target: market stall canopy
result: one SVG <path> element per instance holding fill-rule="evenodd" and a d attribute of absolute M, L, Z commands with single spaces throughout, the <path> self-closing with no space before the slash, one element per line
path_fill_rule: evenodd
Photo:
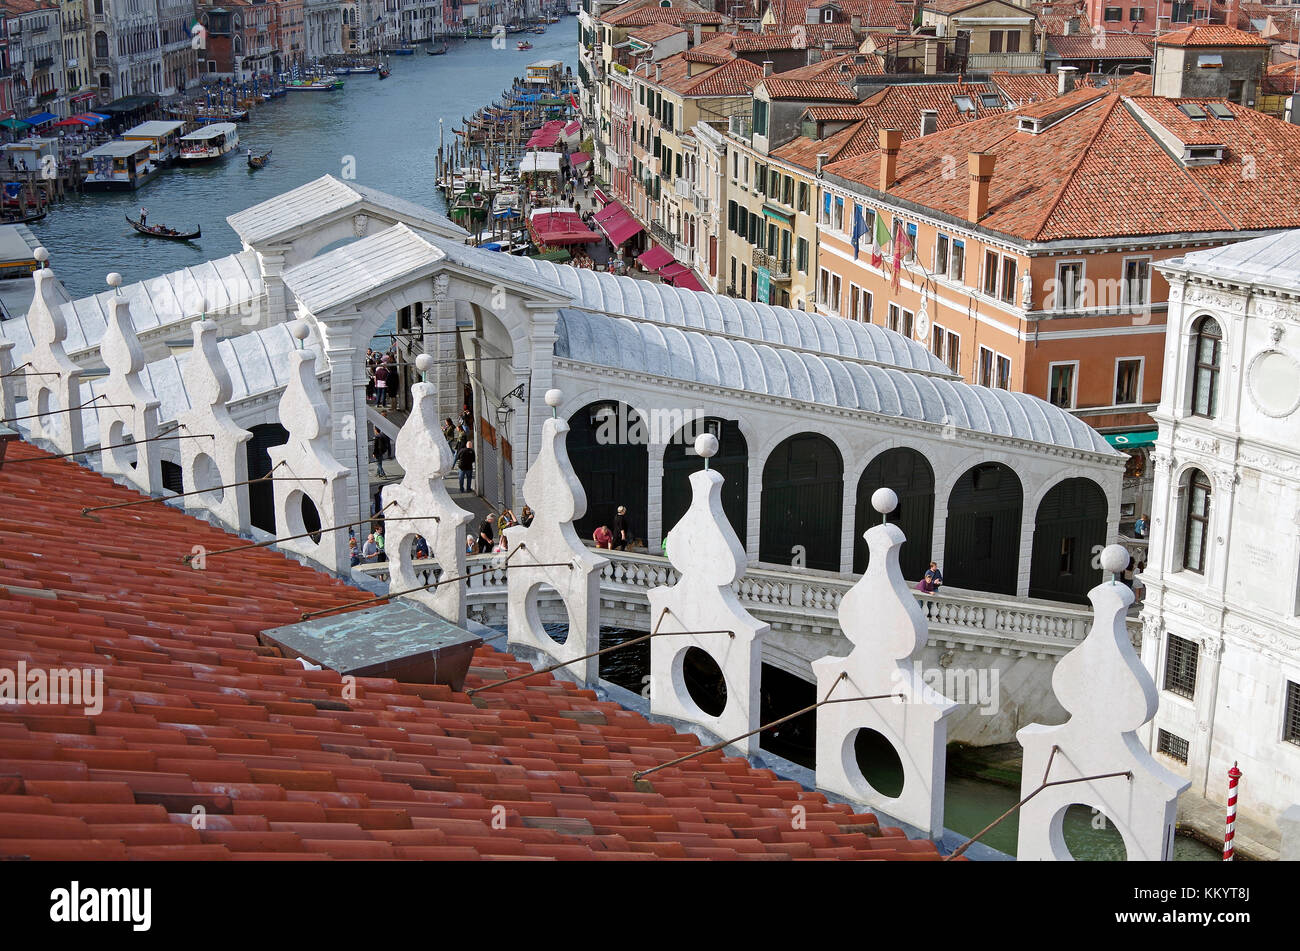
<path fill-rule="evenodd" d="M 0 126 L 14 130 L 23 130 L 29 128 L 29 124 L 22 120 L 14 118 L 8 118 L 0 121 Z"/>
<path fill-rule="evenodd" d="M 695 291 L 704 291 L 705 289 L 691 271 L 687 271 L 671 281 L 672 285 L 678 288 Z"/>
<path fill-rule="evenodd" d="M 561 156 L 557 153 L 539 152 L 528 152 L 520 162 L 519 170 L 521 174 L 535 173 L 552 174 L 559 174 Z"/>
<path fill-rule="evenodd" d="M 649 270 L 655 271 L 673 261 L 673 255 L 662 247 L 657 245 L 637 257 L 638 262 Z"/>
<path fill-rule="evenodd" d="M 533 132 L 526 144 L 526 148 L 533 149 L 545 149 L 555 147 L 564 134 L 564 122 L 560 120 L 553 120 L 545 123 L 539 128 Z"/>
<path fill-rule="evenodd" d="M 619 246 L 643 230 L 642 225 L 636 221 L 628 210 L 618 203 L 612 203 L 596 215 L 596 221 L 614 246 Z"/>
<path fill-rule="evenodd" d="M 159 96 L 155 94 L 137 94 L 119 98 L 105 105 L 100 107 L 101 112 L 113 115 L 123 113 L 127 113 L 141 109 L 159 102 Z"/>
<path fill-rule="evenodd" d="M 547 245 L 569 245 L 594 243 L 600 241 L 600 236 L 587 228 L 578 213 L 570 211 L 548 211 L 534 214 L 530 223 L 539 243 Z"/>
<path fill-rule="evenodd" d="M 588 163 L 591 159 L 590 154 L 585 152 L 574 152 L 569 155 L 569 159 L 570 165 L 576 167 Z"/>
<path fill-rule="evenodd" d="M 535 260 L 557 263 L 563 263 L 571 260 L 572 255 L 566 250 L 562 248 L 558 248 L 550 251 L 529 255 L 529 257 Z"/>
<path fill-rule="evenodd" d="M 603 204 L 607 205 L 611 202 L 611 198 L 600 188 L 598 187 L 593 190 L 593 196 Z"/>
<path fill-rule="evenodd" d="M 43 112 L 27 117 L 24 121 L 30 125 L 35 126 L 43 125 L 59 118 L 57 115 L 49 112 Z"/>
<path fill-rule="evenodd" d="M 671 282 L 682 274 L 689 273 L 689 269 L 675 260 L 674 262 L 660 269 L 659 273 L 662 278 Z"/>

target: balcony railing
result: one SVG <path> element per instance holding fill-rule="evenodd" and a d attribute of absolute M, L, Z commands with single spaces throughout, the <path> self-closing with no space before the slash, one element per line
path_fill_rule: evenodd
<path fill-rule="evenodd" d="M 676 236 L 664 226 L 657 222 L 652 222 L 650 227 L 651 233 L 655 240 L 666 247 L 671 247 L 676 240 Z"/>
<path fill-rule="evenodd" d="M 972 53 L 968 55 L 968 68 L 972 71 L 979 71 L 1001 69 L 1041 69 L 1043 64 L 1042 52 L 1032 52 Z"/>
<path fill-rule="evenodd" d="M 689 267 L 694 267 L 695 248 L 679 240 L 673 241 L 672 251 L 674 256 L 678 262 Z"/>
<path fill-rule="evenodd" d="M 781 258 L 760 249 L 754 249 L 751 263 L 754 268 L 765 268 L 773 279 L 781 280 L 788 279 L 790 275 L 790 261 L 788 257 Z"/>

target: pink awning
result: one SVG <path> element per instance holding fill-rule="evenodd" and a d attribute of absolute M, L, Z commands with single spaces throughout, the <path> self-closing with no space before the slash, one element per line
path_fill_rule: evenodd
<path fill-rule="evenodd" d="M 660 269 L 659 273 L 662 278 L 671 282 L 680 276 L 689 272 L 689 268 L 675 261 L 670 264 Z"/>
<path fill-rule="evenodd" d="M 596 222 L 616 247 L 624 243 L 643 229 L 627 209 L 616 203 L 611 203 L 601 214 L 612 208 L 616 210 L 602 220 L 599 214 Z"/>
<path fill-rule="evenodd" d="M 594 243 L 600 241 L 600 236 L 586 227 L 576 212 L 548 212 L 534 215 L 530 222 L 539 242 L 548 245 L 566 245 Z"/>
<path fill-rule="evenodd" d="M 597 223 L 606 221 L 613 217 L 628 214 L 627 210 L 621 205 L 616 202 L 608 202 L 600 211 L 595 213 L 594 218 Z"/>
<path fill-rule="evenodd" d="M 655 246 L 640 255 L 637 261 L 649 270 L 658 270 L 673 260 L 672 254 L 660 246 Z"/>
<path fill-rule="evenodd" d="M 575 119 L 564 126 L 563 131 L 565 136 L 572 136 L 577 134 L 581 129 L 581 123 Z"/>
<path fill-rule="evenodd" d="M 705 289 L 691 271 L 687 271 L 679 275 L 671 281 L 674 286 L 680 288 L 695 291 L 705 291 Z"/>
<path fill-rule="evenodd" d="M 605 205 L 608 205 L 611 201 L 610 197 L 599 188 L 593 189 L 593 196 Z"/>
<path fill-rule="evenodd" d="M 585 164 L 591 160 L 590 154 L 585 152 L 574 152 L 569 155 L 569 161 L 571 165 L 575 167 Z"/>

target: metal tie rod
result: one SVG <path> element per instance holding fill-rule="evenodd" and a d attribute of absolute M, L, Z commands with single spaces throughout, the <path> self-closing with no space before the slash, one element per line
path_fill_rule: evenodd
<path fill-rule="evenodd" d="M 467 579 L 508 566 L 509 559 L 519 551 L 524 550 L 525 545 L 521 543 L 514 551 L 510 552 L 502 566 L 493 566 L 477 571 L 467 572 L 463 575 L 439 579 L 424 585 L 379 596 L 378 595 L 322 610 L 303 613 L 300 619 L 305 621 L 314 617 L 357 606 L 377 603 L 394 598 L 436 588 L 443 584 Z M 536 563 L 524 567 L 567 567 L 572 570 L 573 566 L 571 562 L 561 563 Z"/>
<path fill-rule="evenodd" d="M 319 529 L 289 536 L 277 537 L 264 541 L 203 553 L 205 557 L 271 546 L 280 542 L 318 535 L 372 522 L 376 520 L 384 510 L 396 503 L 390 502 L 376 513 L 366 518 L 349 523 L 319 528 Z M 272 481 L 315 481 L 328 482 L 322 478 L 301 478 L 277 479 Z M 198 554 L 193 553 L 183 556 L 182 563 L 188 564 Z M 436 518 L 435 515 L 423 518 Z"/>
<path fill-rule="evenodd" d="M 0 380 L 17 374 L 25 368 L 32 365 L 30 360 L 9 371 L 0 375 Z M 61 371 L 31 371 L 29 375 L 38 376 L 62 376 Z"/>
<path fill-rule="evenodd" d="M 87 408 L 128 408 L 136 404 L 102 404 L 98 406 L 93 405 L 105 396 L 101 395 L 96 397 L 91 400 L 77 406 L 66 408 L 50 410 L 29 415 L 9 418 L 0 420 L 0 423 L 7 424 L 13 422 L 46 416 L 72 412 Z"/>
<path fill-rule="evenodd" d="M 215 438 L 210 434 L 199 434 L 177 435 L 174 429 L 157 436 L 126 443 L 114 444 L 65 453 L 9 460 L 6 464 L 11 465 L 49 461 L 90 454 L 116 448 L 128 448 L 163 439 L 202 438 Z"/>
<path fill-rule="evenodd" d="M 826 698 L 734 738 L 720 742 L 650 768 L 633 773 L 632 780 L 639 780 L 652 773 L 714 751 L 720 750 L 750 736 L 778 726 L 794 718 L 828 704 L 897 698 L 906 699 L 903 694 L 890 694 L 844 698 L 830 699 L 829 695 L 846 675 L 842 673 L 828 691 Z"/>

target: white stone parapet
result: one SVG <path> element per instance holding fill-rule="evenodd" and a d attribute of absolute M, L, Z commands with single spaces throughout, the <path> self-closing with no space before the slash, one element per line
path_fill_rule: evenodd
<path fill-rule="evenodd" d="M 1071 860 L 1063 833 L 1064 812 L 1076 802 L 1098 811 L 1121 834 L 1128 860 L 1173 860 L 1177 798 L 1191 785 L 1160 764 L 1142 744 L 1137 731 L 1157 714 L 1158 691 L 1129 640 L 1124 618 L 1135 597 L 1131 589 L 1115 580 L 1094 587 L 1088 594 L 1096 616 L 1093 627 L 1082 643 L 1058 663 L 1053 675 L 1053 689 L 1070 718 L 1061 725 L 1030 724 L 1017 733 L 1023 748 L 1022 799 L 1047 782 L 1120 774 L 1044 788 L 1020 809 L 1017 856 L 1021 860 Z M 1130 557 L 1126 549 L 1114 544 L 1102 551 L 1102 567 L 1109 572 L 1122 572 Z"/>
<path fill-rule="evenodd" d="M 33 273 L 35 292 L 28 314 L 28 326 L 34 342 L 26 372 L 27 415 L 42 413 L 25 422 L 31 439 L 48 441 L 58 453 L 79 453 L 85 449 L 81 411 L 74 409 L 80 405 L 81 368 L 67 356 L 64 345 L 67 335 L 67 325 L 62 313 L 63 293 L 48 263 L 48 251 L 38 247 L 34 256 L 43 266 Z"/>
<path fill-rule="evenodd" d="M 159 402 L 142 382 L 140 374 L 145 365 L 144 353 L 136 336 L 128 299 L 115 295 L 110 305 L 109 318 L 101 344 L 101 353 L 109 373 L 92 410 L 97 415 L 102 471 L 107 475 L 118 478 L 148 495 L 162 494 L 161 454 L 159 441 Z M 181 431 L 179 442 L 211 442 Z M 108 284 L 115 288 L 120 287 L 121 275 L 115 272 L 108 275 Z"/>

